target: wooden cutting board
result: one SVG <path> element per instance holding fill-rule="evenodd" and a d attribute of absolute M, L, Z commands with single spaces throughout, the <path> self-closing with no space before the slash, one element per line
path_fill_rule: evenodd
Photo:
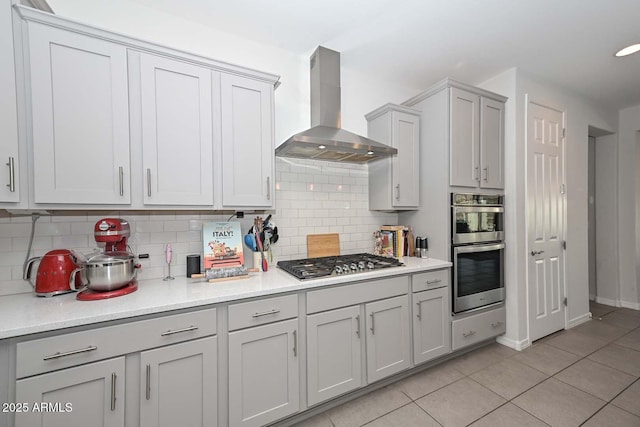
<path fill-rule="evenodd" d="M 307 254 L 308 258 L 322 257 L 327 256 L 340 256 L 340 250 L 339 233 L 330 233 L 328 234 L 315 234 L 307 235 Z"/>

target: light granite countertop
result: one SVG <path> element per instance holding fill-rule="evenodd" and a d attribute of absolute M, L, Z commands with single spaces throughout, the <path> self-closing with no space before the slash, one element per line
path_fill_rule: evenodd
<path fill-rule="evenodd" d="M 191 279 L 184 277 L 179 277 L 172 281 L 163 281 L 159 279 L 140 281 L 136 292 L 117 298 L 95 301 L 78 301 L 73 293 L 48 298 L 38 297 L 31 293 L 0 297 L 0 339 L 4 339 L 37 333 L 176 310 L 222 303 L 256 297 L 261 297 L 283 293 L 301 291 L 338 284 L 351 283 L 450 267 L 450 262 L 434 259 L 421 259 L 404 257 L 404 266 L 354 274 L 301 281 L 275 267 L 264 273 L 253 273 L 247 278 L 225 282 L 209 283 L 201 279 Z"/>

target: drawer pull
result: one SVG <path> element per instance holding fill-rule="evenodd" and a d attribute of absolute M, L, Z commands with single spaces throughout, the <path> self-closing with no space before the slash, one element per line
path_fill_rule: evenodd
<path fill-rule="evenodd" d="M 194 331 L 198 329 L 198 327 L 196 326 L 191 325 L 191 326 L 185 328 L 173 330 L 168 330 L 165 332 L 161 333 L 161 336 L 167 336 L 171 335 L 185 332 Z"/>
<path fill-rule="evenodd" d="M 442 280 L 440 279 L 436 279 L 432 280 L 427 280 L 427 285 L 432 285 L 437 284 L 442 282 Z"/>
<path fill-rule="evenodd" d="M 57 352 L 51 355 L 47 356 L 44 357 L 43 360 L 46 361 L 64 357 L 79 354 L 93 351 L 97 350 L 97 346 L 89 346 L 89 347 L 82 349 L 69 351 L 67 352 Z"/>
<path fill-rule="evenodd" d="M 491 324 L 492 327 L 495 328 L 499 327 L 500 326 L 503 324 L 501 321 L 497 321 L 497 322 Z"/>
<path fill-rule="evenodd" d="M 294 357 L 297 357 L 297 332 L 295 329 L 293 332 L 293 339 L 294 343 L 293 348 L 293 353 Z"/>
<path fill-rule="evenodd" d="M 280 313 L 281 310 L 279 309 L 272 309 L 272 310 L 260 313 L 256 313 L 251 316 L 254 318 L 256 318 L 264 316 L 271 315 L 275 314 Z"/>
<path fill-rule="evenodd" d="M 116 383 L 117 377 L 116 373 L 112 373 L 111 382 L 111 411 L 115 411 L 116 407 Z"/>
<path fill-rule="evenodd" d="M 151 368 L 150 364 L 147 364 L 146 367 L 146 400 L 150 400 L 151 390 L 150 380 L 151 372 Z"/>
<path fill-rule="evenodd" d="M 477 332 L 472 330 L 472 331 L 467 332 L 463 332 L 463 337 L 465 337 L 466 338 L 471 336 L 475 334 Z"/>

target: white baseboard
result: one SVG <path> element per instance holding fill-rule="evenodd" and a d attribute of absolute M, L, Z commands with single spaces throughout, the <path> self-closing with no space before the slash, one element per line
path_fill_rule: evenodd
<path fill-rule="evenodd" d="M 640 303 L 629 302 L 625 301 L 621 301 L 620 303 L 620 307 L 632 309 L 636 310 L 640 310 Z"/>
<path fill-rule="evenodd" d="M 615 307 L 618 307 L 619 305 L 617 301 L 610 299 L 600 297 L 596 296 L 595 301 L 597 303 L 598 303 Z"/>
<path fill-rule="evenodd" d="M 584 323 L 590 320 L 592 316 L 590 312 L 588 312 L 576 318 L 572 319 L 569 320 L 567 327 L 567 329 L 569 329 Z"/>
<path fill-rule="evenodd" d="M 531 344 L 528 338 L 520 341 L 513 340 L 502 335 L 497 337 L 496 341 L 501 344 L 516 350 L 521 351 L 530 346 Z"/>

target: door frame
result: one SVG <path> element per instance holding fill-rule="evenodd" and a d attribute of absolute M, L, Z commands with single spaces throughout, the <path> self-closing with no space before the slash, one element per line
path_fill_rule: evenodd
<path fill-rule="evenodd" d="M 524 149 L 524 181 L 525 193 L 524 197 L 525 215 L 525 252 L 523 255 L 527 261 L 525 264 L 525 280 L 527 332 L 527 336 L 530 344 L 534 344 L 531 338 L 530 297 L 530 282 L 529 278 L 530 266 L 528 254 L 529 248 L 529 230 L 530 226 L 529 201 L 529 175 L 528 164 L 529 124 L 530 104 L 535 104 L 542 107 L 562 113 L 562 124 L 564 129 L 567 129 L 567 113 L 566 109 L 562 109 L 537 100 L 532 98 L 529 93 L 525 93 L 525 105 L 524 138 L 525 142 Z M 566 145 L 568 130 L 565 130 L 565 135 L 563 135 L 563 180 L 565 184 L 565 194 L 562 198 L 563 212 L 562 225 L 563 223 L 562 237 L 566 242 L 567 226 L 567 204 L 566 181 L 567 172 Z M 563 290 L 565 298 L 568 298 L 566 258 L 567 250 L 566 248 L 564 254 L 562 261 L 563 265 Z M 564 313 L 564 329 L 567 329 L 569 321 L 568 305 L 563 307 Z"/>

